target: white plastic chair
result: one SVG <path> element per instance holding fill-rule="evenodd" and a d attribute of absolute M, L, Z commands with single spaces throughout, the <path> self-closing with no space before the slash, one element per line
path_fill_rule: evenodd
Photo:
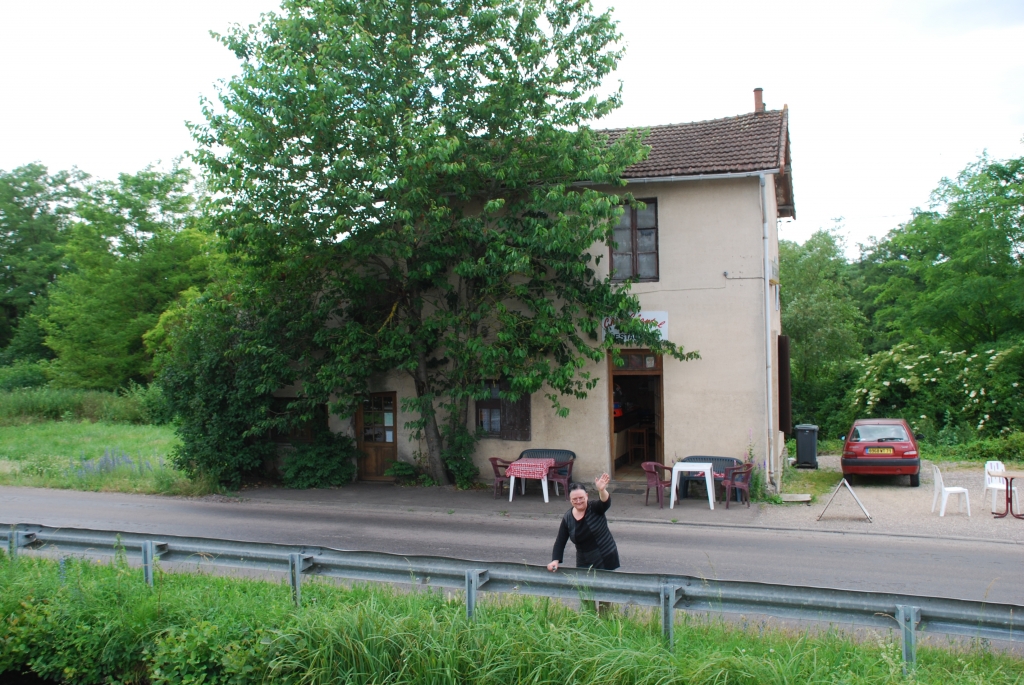
<path fill-rule="evenodd" d="M 985 465 L 985 487 L 986 491 L 992 489 L 992 505 L 991 509 L 994 514 L 996 509 L 997 494 L 1003 497 L 1006 487 L 1006 480 L 1003 478 L 990 476 L 988 471 L 1005 471 L 1005 465 L 1000 461 L 987 461 Z M 1013 505 L 1018 512 L 1020 511 L 1018 499 L 1018 492 L 1015 485 L 1012 490 Z"/>
<path fill-rule="evenodd" d="M 970 518 L 970 513 L 969 494 L 967 488 L 961 487 L 945 487 L 939 470 L 933 463 L 934 491 L 932 511 L 933 513 L 937 504 L 941 493 L 941 499 L 940 518 L 944 516 L 949 495 L 954 494 L 964 496 L 959 499 L 961 511 L 964 507 L 966 503 L 967 514 Z"/>

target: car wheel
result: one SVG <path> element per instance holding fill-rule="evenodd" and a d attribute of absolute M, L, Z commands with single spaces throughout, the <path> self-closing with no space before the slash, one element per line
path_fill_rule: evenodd
<path fill-rule="evenodd" d="M 914 474 L 909 476 L 910 480 L 910 487 L 920 487 L 920 474 Z"/>

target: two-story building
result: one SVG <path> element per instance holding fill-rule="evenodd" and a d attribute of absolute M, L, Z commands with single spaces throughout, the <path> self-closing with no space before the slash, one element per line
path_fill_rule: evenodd
<path fill-rule="evenodd" d="M 649 158 L 627 170 L 628 190 L 647 207 L 627 211 L 615 232 L 617 247 L 598 267 L 623 278 L 635 276 L 643 316 L 658 322 L 664 337 L 700 354 L 700 360 L 681 362 L 622 344 L 625 367 L 614 367 L 609 360 L 588 370 L 603 380 L 584 400 L 564 398 L 570 416 L 559 418 L 541 392 L 512 403 L 496 397 L 475 403 L 471 421 L 487 435 L 479 442 L 475 458 L 485 479 L 490 476 L 489 456 L 513 459 L 527 448 L 564 448 L 577 453 L 574 475 L 583 480 L 607 470 L 615 478 L 639 471 L 639 462 L 650 460 L 670 465 L 674 459 L 696 454 L 754 458 L 777 483 L 783 446 L 780 425 L 778 247 L 777 224 L 780 217 L 795 217 L 787 109 L 766 112 L 757 89 L 754 112 L 724 119 L 652 127 L 647 142 L 652 148 Z M 357 422 L 360 447 L 371 456 L 361 464 L 361 478 L 378 479 L 391 459 L 410 459 L 423 446 L 409 438 L 399 400 L 415 391 L 407 375 L 396 373 L 380 376 Z M 334 430 L 347 428 L 332 416 Z M 609 251 L 603 243 L 594 250 Z"/>

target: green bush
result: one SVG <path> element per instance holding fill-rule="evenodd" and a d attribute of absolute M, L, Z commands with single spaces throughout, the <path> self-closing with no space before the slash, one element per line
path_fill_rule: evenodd
<path fill-rule="evenodd" d="M 17 389 L 38 387 L 46 384 L 47 378 L 45 371 L 46 363 L 30 362 L 17 362 L 8 366 L 0 366 L 0 391 L 7 391 Z"/>
<path fill-rule="evenodd" d="M 352 482 L 356 470 L 355 459 L 360 455 L 352 438 L 343 434 L 335 434 L 325 430 L 317 433 L 312 443 L 298 443 L 285 457 L 282 468 L 283 484 L 290 488 L 318 488 L 338 486 Z"/>
<path fill-rule="evenodd" d="M 946 443 L 950 432 L 959 432 L 956 442 L 969 442 L 979 438 L 985 439 L 1024 429 L 1024 341 L 977 350 L 973 352 L 944 350 L 925 343 L 913 344 L 902 343 L 870 357 L 861 364 L 861 375 L 848 396 L 849 410 L 852 418 L 873 416 L 907 419 L 917 431 L 937 436 L 941 431 L 947 431 Z M 968 426 L 974 429 L 974 437 L 963 435 L 963 429 Z"/>
<path fill-rule="evenodd" d="M 0 391 L 0 420 L 24 419 L 105 421 L 115 423 L 147 424 L 152 422 L 152 416 L 149 409 L 139 395 L 121 394 L 105 391 L 39 387 L 5 391 Z"/>
<path fill-rule="evenodd" d="M 675 652 L 664 649 L 657 613 L 637 608 L 610 609 L 598 619 L 590 609 L 576 610 L 554 601 L 514 595 L 484 597 L 472 622 L 466 619 L 463 597 L 430 590 L 403 593 L 386 586 L 343 587 L 315 581 L 304 582 L 302 608 L 293 607 L 289 585 L 253 579 L 157 572 L 155 589 L 145 585 L 140 569 L 129 566 L 123 556 L 108 565 L 68 558 L 60 562 L 23 556 L 15 562 L 0 560 L 0 674 L 25 670 L 54 681 L 81 683 L 245 685 L 249 683 L 304 684 L 434 683 L 441 685 L 544 683 L 686 683 L 690 685 L 784 683 L 855 683 L 873 685 L 904 683 L 898 638 L 890 632 L 860 643 L 837 631 L 789 633 L 759 625 L 743 628 L 677 613 Z M 964 650 L 920 646 L 913 682 L 949 685 L 1019 683 L 1024 676 L 1024 664 L 1013 655 L 991 653 L 977 644 Z"/>

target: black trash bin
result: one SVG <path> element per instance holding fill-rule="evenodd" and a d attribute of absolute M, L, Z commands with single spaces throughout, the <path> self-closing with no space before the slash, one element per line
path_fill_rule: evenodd
<path fill-rule="evenodd" d="M 796 438 L 796 468 L 818 469 L 817 456 L 817 443 L 818 425 L 801 424 L 794 427 Z"/>

